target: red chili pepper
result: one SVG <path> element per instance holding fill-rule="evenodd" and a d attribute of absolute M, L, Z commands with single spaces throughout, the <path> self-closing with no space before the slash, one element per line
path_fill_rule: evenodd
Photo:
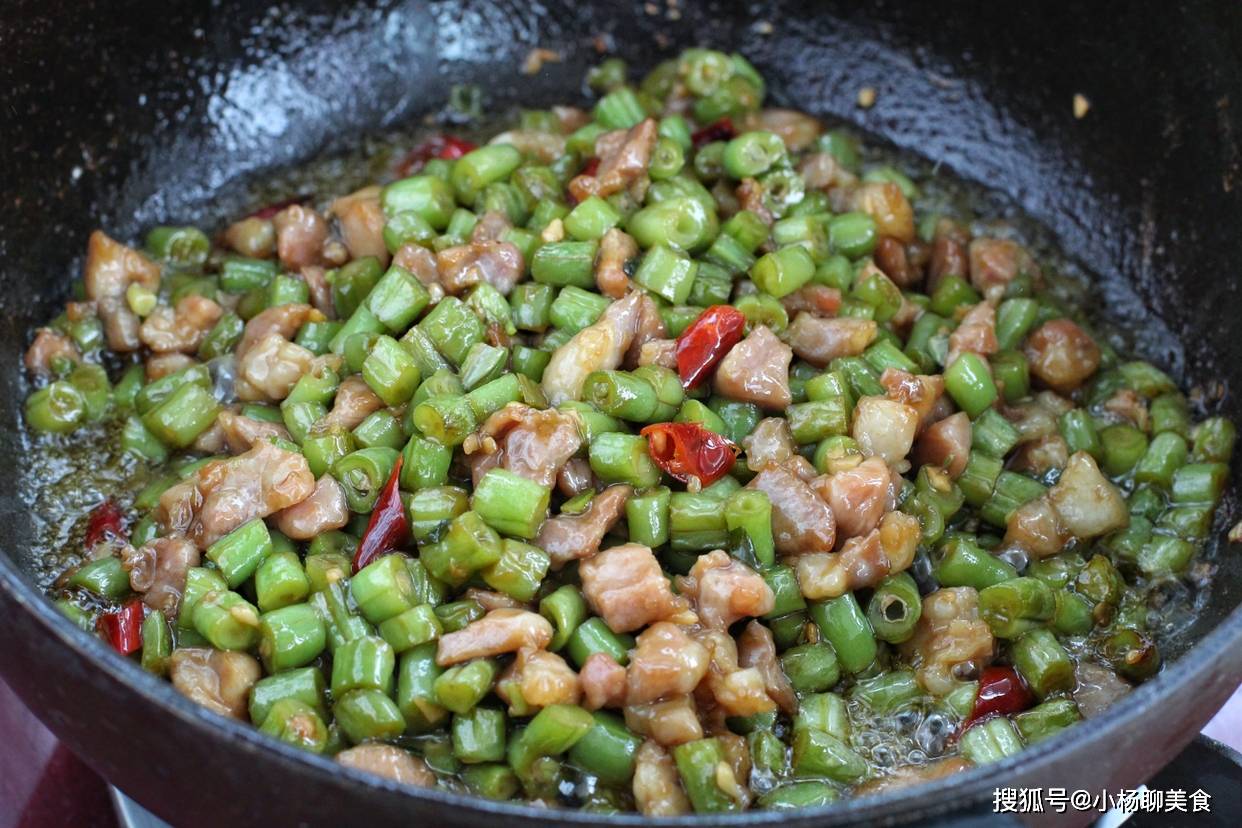
<path fill-rule="evenodd" d="M 122 510 L 109 498 L 93 509 L 90 514 L 84 541 L 85 548 L 89 550 L 99 543 L 111 539 L 125 541 L 128 537 L 124 527 L 124 516 Z"/>
<path fill-rule="evenodd" d="M 1020 675 L 1014 668 L 1005 666 L 994 666 L 983 669 L 979 682 L 979 688 L 973 709 L 963 724 L 963 732 L 975 723 L 995 715 L 1007 715 L 1020 712 L 1029 708 L 1034 702 L 1033 695 Z"/>
<path fill-rule="evenodd" d="M 713 432 L 694 422 L 679 423 L 665 422 L 647 426 L 639 433 L 648 438 L 649 454 L 658 466 L 676 479 L 686 483 L 692 475 L 697 478 L 704 487 L 722 478 L 732 467 L 739 453 L 738 446 L 726 438 Z"/>
<path fill-rule="evenodd" d="M 375 560 L 407 543 L 410 537 L 408 517 L 398 489 L 398 485 L 403 459 L 399 454 L 388 480 L 381 491 L 371 515 L 366 531 L 356 551 L 353 563 L 353 569 L 355 573 Z"/>
<path fill-rule="evenodd" d="M 142 645 L 141 627 L 144 619 L 143 602 L 138 598 L 133 598 L 125 603 L 117 610 L 106 613 L 100 616 L 97 622 L 97 630 L 104 635 L 113 648 L 122 655 L 128 655 L 140 649 Z"/>
<path fill-rule="evenodd" d="M 475 143 L 447 134 L 439 134 L 420 144 L 408 153 L 398 166 L 397 171 L 400 176 L 406 176 L 420 171 L 427 161 L 433 158 L 456 160 L 476 148 Z"/>
<path fill-rule="evenodd" d="M 746 320 L 744 314 L 729 305 L 714 305 L 702 312 L 696 320 L 689 325 L 676 341 L 675 352 L 679 375 L 685 388 L 692 388 L 700 384 L 710 373 L 715 366 L 742 337 Z"/>
<path fill-rule="evenodd" d="M 703 145 L 711 142 L 731 139 L 736 136 L 736 131 L 730 117 L 726 116 L 692 133 L 692 144 L 697 149 Z"/>
<path fill-rule="evenodd" d="M 600 159 L 597 157 L 591 157 L 584 166 L 580 174 L 582 175 L 594 177 L 598 171 L 600 164 Z"/>

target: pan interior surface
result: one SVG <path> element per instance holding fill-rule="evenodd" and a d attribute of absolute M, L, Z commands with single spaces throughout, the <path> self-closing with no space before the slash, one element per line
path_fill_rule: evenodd
<path fill-rule="evenodd" d="M 20 1 L 8 24 L 15 58 L 0 68 L 13 105 L 5 107 L 4 199 L 0 206 L 0 334 L 3 339 L 0 450 L 19 470 L 0 479 L 0 494 L 11 517 L 3 549 L 8 560 L 31 572 L 34 530 L 24 485 L 20 358 L 32 328 L 62 306 L 90 230 L 100 226 L 118 238 L 133 238 L 155 223 L 182 222 L 209 227 L 249 206 L 251 182 L 306 159 L 346 151 L 362 135 L 405 125 L 442 106 L 453 84 L 474 83 L 485 89 L 487 109 L 586 100 L 575 84 L 598 59 L 600 42 L 641 70 L 689 45 L 705 45 L 742 51 L 770 81 L 769 99 L 851 123 L 1001 192 L 1041 224 L 1087 275 L 1113 318 L 1142 333 L 1136 349 L 1185 384 L 1201 386 L 1215 413 L 1241 418 L 1232 386 L 1242 380 L 1242 349 L 1228 308 L 1236 305 L 1235 263 L 1242 259 L 1242 154 L 1237 143 L 1242 132 L 1242 22 L 1211 4 L 1195 4 L 1168 20 L 1121 2 L 1077 8 L 1012 9 L 982 2 L 956 6 L 951 17 L 932 7 L 823 3 L 809 18 L 803 4 L 791 2 L 693 7 L 653 4 L 473 2 L 251 5 L 232 1 L 164 6 L 135 0 L 119 15 L 104 4 L 84 3 L 73 14 L 98 16 L 90 29 L 65 24 L 60 11 Z M 1186 640 L 1202 638 L 1242 601 L 1242 560 L 1224 553 L 1215 556 L 1218 573 Z M 267 770 L 231 772 L 239 786 L 306 762 L 241 739 L 238 755 L 273 755 Z M 120 674 L 193 726 L 212 723 L 133 669 Z M 878 816 L 883 800 L 857 800 L 831 810 L 834 821 Z M 518 71 L 529 50 L 553 48 L 561 58 L 533 77 Z M 409 798 L 345 775 L 343 782 L 386 792 L 376 811 L 383 822 Z M 65 630 L 84 661 L 103 661 L 103 651 Z M 1092 102 L 1087 117 L 1075 119 L 1070 102 L 1077 92 Z M 878 92 L 873 108 L 856 107 L 857 90 L 867 85 Z M 1157 680 L 1131 706 L 1154 703 L 1163 685 Z M 1100 49 L 1089 33 L 1114 32 L 1110 49 Z M 102 757 L 97 760 L 111 779 L 127 773 Z M 449 798 L 429 797 L 419 807 L 432 814 Z M 1151 67 L 1150 78 L 1133 83 L 1135 66 Z M 1232 494 L 1220 514 L 1236 520 Z M 1238 638 L 1242 618 L 1226 621 Z"/>

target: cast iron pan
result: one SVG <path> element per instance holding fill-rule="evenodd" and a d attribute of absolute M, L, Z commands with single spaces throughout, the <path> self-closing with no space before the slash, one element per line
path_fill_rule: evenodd
<path fill-rule="evenodd" d="M 58 310 L 90 229 L 99 226 L 124 239 L 161 220 L 212 223 L 240 209 L 245 179 L 343 145 L 360 132 L 398 124 L 441 106 L 452 82 L 480 82 L 494 107 L 517 101 L 536 106 L 578 97 L 577 80 L 597 58 L 592 43 L 601 34 L 640 69 L 689 44 L 741 49 L 766 73 L 775 98 L 852 122 L 1011 195 L 1093 275 L 1100 299 L 1142 331 L 1138 348 L 1182 379 L 1230 388 L 1242 381 L 1242 350 L 1235 314 L 1241 246 L 1242 19 L 1233 3 L 952 4 L 764 3 L 753 6 L 587 2 L 476 2 L 260 5 L 230 0 L 190 3 L 17 0 L 0 22 L 3 204 L 0 209 L 0 460 L 11 471 L 0 478 L 5 527 L 0 558 L 0 666 L 6 679 L 50 727 L 110 780 L 175 824 L 479 824 L 546 825 L 548 811 L 399 788 L 262 739 L 254 730 L 203 711 L 60 618 L 21 572 L 30 568 L 31 521 L 23 488 L 20 357 L 31 328 Z M 987 805 L 995 785 L 1119 788 L 1149 777 L 1196 733 L 1242 676 L 1242 565 L 1236 552 L 1221 549 L 1217 579 L 1191 635 L 1199 643 L 1106 714 L 1009 760 L 925 787 L 797 814 L 751 813 L 722 822 L 796 825 L 897 822 Z M 535 46 L 556 48 L 565 60 L 528 79 L 515 70 Z M 636 823 L 640 819 L 557 812 L 566 824 Z M 878 103 L 866 112 L 853 106 L 862 85 L 878 90 Z M 1077 91 L 1092 101 L 1089 116 L 1076 121 L 1069 102 Z M 1238 398 L 1227 392 L 1218 410 L 1239 420 Z"/>

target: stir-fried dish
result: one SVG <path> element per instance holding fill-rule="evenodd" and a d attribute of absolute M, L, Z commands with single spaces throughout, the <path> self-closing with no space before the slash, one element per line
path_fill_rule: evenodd
<path fill-rule="evenodd" d="M 49 591 L 66 614 L 193 700 L 289 744 L 404 784 L 595 810 L 664 815 L 810 806 L 926 780 L 1002 759 L 1092 716 L 1161 669 L 1157 620 L 1175 585 L 1207 578 L 1204 550 L 1225 485 L 1236 432 L 1149 363 L 1128 358 L 1055 288 L 1058 274 L 1003 219 L 950 208 L 895 165 L 871 163 L 851 136 L 797 110 L 762 108 L 764 81 L 743 57 L 698 48 L 662 64 L 634 86 L 615 58 L 590 73 L 595 106 L 520 113 L 482 145 L 439 132 L 366 188 L 297 198 L 246 215 L 212 236 L 194 227 L 158 226 L 132 246 L 95 231 L 73 302 L 34 337 L 25 361 L 34 387 L 24 407 L 35 455 L 92 445 L 120 457 L 115 489 L 87 515 L 62 515 L 72 547 Z"/>

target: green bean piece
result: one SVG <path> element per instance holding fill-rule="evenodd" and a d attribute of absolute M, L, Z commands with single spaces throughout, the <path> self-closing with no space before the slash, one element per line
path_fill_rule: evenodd
<path fill-rule="evenodd" d="M 427 437 L 449 447 L 461 445 L 478 424 L 478 419 L 468 399 L 462 396 L 434 396 L 416 406 L 413 411 L 412 418 L 415 427 Z"/>
<path fill-rule="evenodd" d="M 819 807 L 833 803 L 839 799 L 840 793 L 828 783 L 809 781 L 785 783 L 761 795 L 757 801 L 761 808 L 780 811 Z"/>
<path fill-rule="evenodd" d="M 570 635 L 566 645 L 570 660 L 580 669 L 589 657 L 596 653 L 603 653 L 613 658 L 619 665 L 624 666 L 628 663 L 628 652 L 635 645 L 632 636 L 615 634 L 605 623 L 602 618 L 592 617 L 578 624 Z"/>
<path fill-rule="evenodd" d="M 1171 489 L 1171 497 L 1174 504 L 1210 504 L 1214 506 L 1222 497 L 1230 468 L 1224 463 L 1192 463 L 1178 468 L 1173 475 Z"/>
<path fill-rule="evenodd" d="M 646 438 L 617 432 L 607 432 L 594 437 L 589 445 L 589 460 L 592 470 L 604 484 L 626 483 L 640 489 L 658 485 L 662 475 L 650 456 Z"/>
<path fill-rule="evenodd" d="M 130 590 L 129 574 L 118 557 L 108 556 L 87 562 L 77 569 L 68 580 L 70 586 L 81 588 L 104 599 L 115 600 L 127 594 Z"/>
<path fill-rule="evenodd" d="M 415 606 L 414 585 L 401 555 L 387 555 L 371 563 L 355 574 L 350 582 L 350 593 L 362 616 L 374 624 L 380 624 Z"/>
<path fill-rule="evenodd" d="M 497 467 L 489 470 L 478 482 L 472 498 L 472 506 L 484 522 L 502 534 L 512 537 L 531 539 L 535 538 L 546 516 L 550 500 L 550 489 L 506 469 Z"/>
<path fill-rule="evenodd" d="M 938 582 L 943 586 L 957 587 L 968 586 L 979 590 L 1017 577 L 1017 572 L 1009 563 L 990 554 L 969 537 L 960 535 L 949 539 L 939 549 L 939 559 L 935 561 L 933 572 Z"/>
<path fill-rule="evenodd" d="M 573 634 L 586 617 L 586 604 L 578 588 L 568 584 L 560 587 L 543 598 L 539 604 L 539 613 L 553 624 L 554 632 L 553 637 L 548 647 L 550 651 L 557 652 L 565 647 Z"/>
<path fill-rule="evenodd" d="M 923 695 L 923 691 L 911 670 L 896 670 L 889 672 L 884 672 L 870 678 L 859 680 L 850 692 L 850 697 L 861 701 L 874 712 L 885 715 L 893 713 L 917 703 Z"/>
<path fill-rule="evenodd" d="M 172 448 L 184 448 L 190 445 L 199 434 L 211 426 L 220 410 L 217 402 L 208 391 L 196 384 L 188 383 L 182 385 L 160 404 L 142 416 L 142 421 L 146 429 Z"/>
<path fill-rule="evenodd" d="M 593 267 L 599 244 L 593 241 L 565 241 L 544 243 L 536 252 L 531 262 L 531 277 L 536 283 L 561 288 L 568 286 L 575 286 L 582 289 L 592 289 L 595 285 Z"/>
<path fill-rule="evenodd" d="M 529 602 L 535 598 L 550 565 L 550 557 L 542 549 L 507 537 L 502 543 L 501 556 L 496 562 L 481 571 L 481 576 L 488 586 L 520 602 Z"/>
<path fill-rule="evenodd" d="M 824 601 L 810 603 L 810 613 L 821 634 L 834 648 L 841 665 L 847 672 L 856 673 L 866 669 L 875 659 L 877 652 L 876 639 L 868 619 L 852 593 L 847 593 L 842 596 Z"/>
<path fill-rule="evenodd" d="M 452 520 L 439 541 L 421 546 L 420 556 L 428 570 L 433 576 L 452 586 L 461 586 L 475 573 L 495 564 L 502 555 L 502 544 L 498 533 L 483 521 L 482 517 L 475 511 L 466 511 Z"/>
<path fill-rule="evenodd" d="M 456 665 L 447 669 L 434 680 L 435 702 L 455 714 L 468 714 L 491 691 L 500 669 L 494 659 L 480 659 L 463 664 Z"/>
<path fill-rule="evenodd" d="M 670 498 L 669 522 L 671 546 L 674 551 L 689 552 L 722 548 L 728 545 L 729 533 L 724 509 L 720 500 L 705 493 L 673 492 Z"/>
<path fill-rule="evenodd" d="M 609 299 L 571 285 L 560 290 L 549 311 L 549 320 L 557 328 L 575 333 L 596 322 L 610 304 Z"/>
<path fill-rule="evenodd" d="M 620 717 L 605 711 L 597 711 L 592 714 L 595 724 L 569 750 L 569 761 L 593 774 L 606 784 L 618 786 L 626 785 L 633 778 L 636 754 L 643 740 L 628 729 Z"/>
<path fill-rule="evenodd" d="M 981 590 L 978 595 L 980 614 L 996 636 L 1007 639 L 1014 639 L 1033 629 L 1041 628 L 1051 620 L 1055 613 L 1055 600 L 1053 590 L 1044 582 L 1036 578 L 1020 577 L 989 586 Z"/>
<path fill-rule="evenodd" d="M 1129 473 L 1148 451 L 1148 441 L 1146 435 L 1134 426 L 1126 424 L 1115 424 L 1102 429 L 1099 434 L 1103 452 L 1102 469 L 1111 476 L 1120 476 Z"/>
<path fill-rule="evenodd" d="M 1180 575 L 1185 572 L 1197 551 L 1197 547 L 1188 541 L 1175 537 L 1162 535 L 1155 536 L 1138 551 L 1137 563 L 1140 570 L 1146 575 Z"/>
<path fill-rule="evenodd" d="M 216 570 L 203 567 L 191 567 L 186 574 L 186 583 L 182 595 L 177 623 L 178 633 L 194 630 L 193 613 L 198 602 L 210 592 L 227 592 L 227 584 Z M 128 589 L 128 577 L 124 581 Z M 255 621 L 257 627 L 257 612 Z M 117 563 L 119 569 L 119 559 Z"/>
<path fill-rule="evenodd" d="M 285 698 L 276 702 L 260 726 L 260 731 L 288 744 L 315 753 L 323 753 L 328 742 L 328 728 L 320 715 L 312 706 L 294 698 Z"/>
<path fill-rule="evenodd" d="M 793 743 L 792 764 L 794 777 L 819 777 L 847 783 L 855 782 L 867 776 L 868 772 L 867 763 L 842 740 L 822 730 L 808 727 L 795 730 Z"/>
<path fill-rule="evenodd" d="M 479 796 L 499 801 L 510 800 L 517 794 L 521 786 L 516 774 L 507 765 L 492 763 L 467 765 L 461 772 L 462 779 L 471 792 Z"/>
<path fill-rule="evenodd" d="M 867 617 L 878 639 L 891 643 L 899 643 L 910 638 L 921 615 L 922 604 L 917 584 L 909 574 L 902 572 L 887 577 L 877 585 L 867 606 Z"/>
<path fill-rule="evenodd" d="M 968 352 L 961 355 L 945 370 L 944 379 L 946 392 L 952 397 L 955 403 L 972 417 L 977 417 L 997 399 L 997 391 L 986 363 L 977 355 Z"/>
<path fill-rule="evenodd" d="M 213 647 L 223 650 L 248 650 L 258 642 L 260 635 L 260 616 L 258 610 L 239 594 L 226 590 L 213 590 L 202 596 L 194 605 L 192 617 L 194 630 L 206 639 Z"/>
<path fill-rule="evenodd" d="M 1033 744 L 1051 736 L 1071 725 L 1081 721 L 1082 717 L 1075 702 L 1070 699 L 1051 699 L 1013 717 L 1013 722 L 1026 744 Z"/>
<path fill-rule="evenodd" d="M 1023 748 L 1022 740 L 1015 726 L 1008 718 L 998 716 L 983 721 L 967 729 L 960 738 L 960 752 L 974 764 L 982 764 L 998 761 L 1017 753 Z"/>
<path fill-rule="evenodd" d="M 337 698 L 349 691 L 357 689 L 374 689 L 387 695 L 392 692 L 395 655 L 392 647 L 383 639 L 373 635 L 364 635 L 348 641 L 338 646 L 333 654 L 331 682 L 332 693 Z"/>
<path fill-rule="evenodd" d="M 326 647 L 326 629 L 323 621 L 314 608 L 308 604 L 300 603 L 267 612 L 261 616 L 259 627 L 259 653 L 268 672 L 273 673 L 306 665 L 318 657 Z"/>
<path fill-rule="evenodd" d="M 311 590 L 311 582 L 295 552 L 272 552 L 259 563 L 254 573 L 254 582 L 257 605 L 264 613 L 301 603 L 306 600 Z M 341 577 L 345 575 L 346 570 L 341 572 Z"/>
<path fill-rule="evenodd" d="M 1193 433 L 1193 457 L 1199 462 L 1229 462 L 1232 456 L 1236 438 L 1236 428 L 1231 421 L 1220 417 L 1209 417 L 1196 426 Z"/>
<path fill-rule="evenodd" d="M 357 743 L 373 740 L 394 738 L 406 730 L 405 720 L 395 702 L 384 693 L 375 689 L 358 689 L 349 691 L 338 697 L 333 709 L 335 720 L 351 741 Z"/>
<path fill-rule="evenodd" d="M 331 474 L 341 485 L 344 490 L 348 507 L 353 513 L 364 514 L 372 510 L 383 486 L 388 479 L 399 455 L 396 449 L 377 447 L 359 449 L 335 461 L 331 468 Z"/>
<path fill-rule="evenodd" d="M 1055 607 L 1051 622 L 1052 628 L 1061 635 L 1083 635 L 1090 632 L 1095 623 L 1092 611 L 1092 605 L 1084 598 L 1072 592 L 1064 591 L 1054 592 Z"/>
<path fill-rule="evenodd" d="M 440 486 L 420 490 L 414 493 L 408 503 L 411 533 L 412 538 L 421 544 L 438 537 L 440 531 L 452 520 L 469 509 L 469 498 L 464 490 L 450 486 Z"/>
<path fill-rule="evenodd" d="M 475 764 L 503 761 L 506 754 L 506 716 L 502 710 L 480 706 L 464 714 L 455 714 L 452 718 L 451 731 L 454 756 L 464 764 Z"/>
<path fill-rule="evenodd" d="M 694 253 L 706 248 L 719 231 L 719 222 L 714 211 L 698 199 L 688 196 L 677 196 L 650 204 L 632 214 L 626 222 L 625 228 L 644 250 L 659 246 Z M 661 184 L 671 184 L 676 179 L 671 179 Z"/>
<path fill-rule="evenodd" d="M 1171 431 L 1166 431 L 1155 435 L 1147 446 L 1147 450 L 1134 467 L 1134 479 L 1136 483 L 1147 483 L 1167 490 L 1172 487 L 1175 473 L 1185 465 L 1188 457 L 1189 451 L 1185 438 Z"/>
<path fill-rule="evenodd" d="M 212 544 L 206 551 L 206 557 L 216 565 L 230 587 L 236 587 L 248 580 L 273 550 L 271 537 L 265 524 L 262 519 L 254 519 L 239 527 Z"/>
<path fill-rule="evenodd" d="M 397 679 L 397 703 L 409 730 L 419 733 L 426 732 L 436 727 L 448 717 L 448 711 L 436 701 L 435 683 L 444 671 L 435 662 L 436 643 L 427 643 L 412 648 L 401 654 Z"/>
<path fill-rule="evenodd" d="M 470 599 L 442 604 L 435 607 L 435 613 L 440 620 L 445 633 L 455 632 L 464 628 L 485 615 L 485 611 L 478 601 Z"/>
<path fill-rule="evenodd" d="M 1012 642 L 1010 646 L 1010 659 L 1036 696 L 1041 700 L 1054 693 L 1072 689 L 1075 681 L 1072 661 L 1053 633 L 1044 627 L 1031 630 Z"/>
<path fill-rule="evenodd" d="M 671 751 L 684 789 L 696 813 L 715 813 L 739 810 L 743 807 L 728 791 L 721 789 L 719 781 L 723 770 L 730 767 L 725 761 L 723 750 L 717 738 L 706 738 L 677 745 Z"/>
<path fill-rule="evenodd" d="M 1156 644 L 1149 636 L 1135 629 L 1121 627 L 1102 641 L 1100 648 L 1100 653 L 1119 675 L 1132 681 L 1142 681 L 1154 675 L 1160 668 L 1162 659 Z"/>
<path fill-rule="evenodd" d="M 357 441 L 353 434 L 340 427 L 333 427 L 321 431 L 313 427 L 304 438 L 301 445 L 302 453 L 305 457 L 312 475 L 320 477 L 333 467 L 335 463 L 358 448 Z"/>
<path fill-rule="evenodd" d="M 326 688 L 322 671 L 316 667 L 305 667 L 286 671 L 265 677 L 256 682 L 251 690 L 249 701 L 249 715 L 252 723 L 262 723 L 280 700 L 291 699 L 301 702 L 326 718 L 327 713 L 325 704 Z"/>
<path fill-rule="evenodd" d="M 165 615 L 161 612 L 148 612 L 141 625 L 141 667 L 154 675 L 165 676 L 168 671 L 168 662 L 173 650 L 172 633 Z"/>
<path fill-rule="evenodd" d="M 799 645 L 786 650 L 780 657 L 781 666 L 796 691 L 800 693 L 816 693 L 831 689 L 840 680 L 840 671 L 836 653 L 831 645 L 826 642 Z"/>

